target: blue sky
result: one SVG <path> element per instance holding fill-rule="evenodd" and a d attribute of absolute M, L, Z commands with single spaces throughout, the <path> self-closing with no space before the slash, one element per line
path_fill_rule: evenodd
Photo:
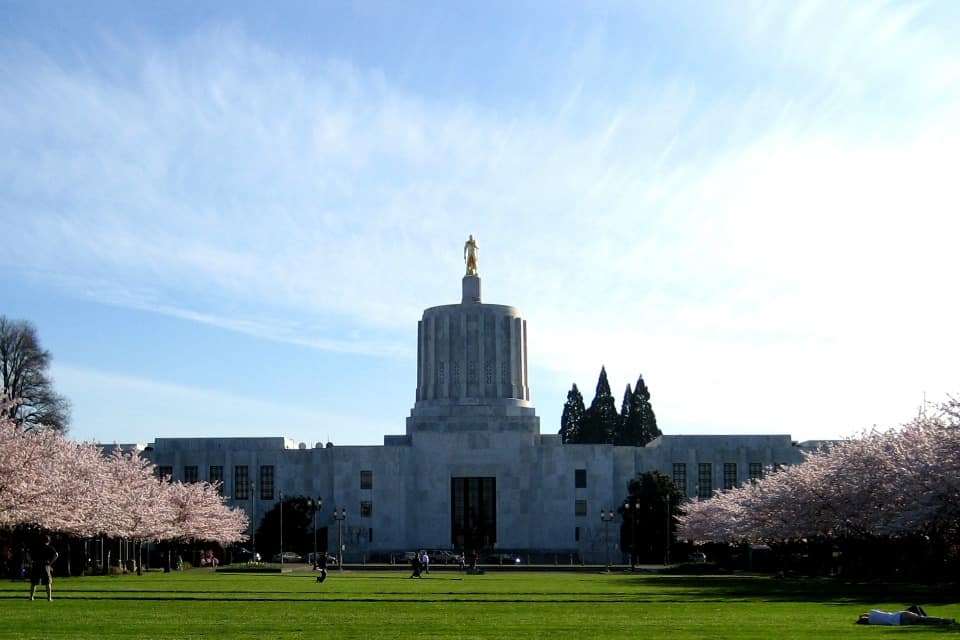
<path fill-rule="evenodd" d="M 544 433 L 556 433 L 566 392 L 575 381 L 589 403 L 602 364 L 617 397 L 643 373 L 665 433 L 790 433 L 797 439 L 833 438 L 908 421 L 923 404 L 959 390 L 955 241 L 960 230 L 955 182 L 960 120 L 960 4 L 931 2 L 281 3 L 267 11 L 261 3 L 0 2 L 0 223 L 3 229 L 1 314 L 33 321 L 53 357 L 56 386 L 72 400 L 74 438 L 145 443 L 158 436 L 270 435 L 311 443 L 378 444 L 384 434 L 401 434 L 415 394 L 416 324 L 424 307 L 459 302 L 463 240 L 478 238 L 485 302 L 518 306 L 528 321 L 531 393 Z"/>

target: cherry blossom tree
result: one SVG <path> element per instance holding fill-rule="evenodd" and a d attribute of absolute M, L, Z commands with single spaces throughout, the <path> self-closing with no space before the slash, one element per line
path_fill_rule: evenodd
<path fill-rule="evenodd" d="M 15 402 L 0 399 L 0 528 L 31 525 L 77 537 L 103 536 L 133 540 L 138 542 L 169 540 L 212 540 L 223 544 L 244 540 L 249 521 L 242 509 L 227 507 L 216 486 L 208 483 L 183 484 L 156 477 L 154 466 L 136 453 L 116 450 L 106 458 L 94 443 L 74 443 L 58 431 L 45 429 L 25 429 L 10 418 Z"/>
<path fill-rule="evenodd" d="M 710 500 L 690 502 L 680 520 L 679 535 L 691 540 L 717 542 L 780 542 L 804 539 L 886 539 L 918 535 L 957 540 L 960 529 L 960 402 L 952 398 L 934 416 L 923 416 L 899 428 L 883 432 L 871 432 L 808 455 L 801 464 L 788 467 L 746 485 L 718 493 Z"/>
<path fill-rule="evenodd" d="M 56 506 L 57 480 L 55 473 L 56 465 L 60 458 L 65 440 L 59 432 L 40 429 L 27 431 L 9 416 L 16 401 L 0 400 L 0 527 L 9 527 L 36 522 Z"/>
<path fill-rule="evenodd" d="M 173 509 L 174 516 L 169 537 L 185 541 L 196 540 L 208 540 L 225 544 L 247 538 L 245 532 L 249 524 L 246 514 L 242 509 L 234 509 L 227 507 L 216 485 L 205 482 L 191 483 L 167 483 L 168 499 Z"/>

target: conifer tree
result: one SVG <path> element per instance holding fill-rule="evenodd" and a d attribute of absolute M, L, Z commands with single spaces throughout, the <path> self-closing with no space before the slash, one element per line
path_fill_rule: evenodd
<path fill-rule="evenodd" d="M 644 446 L 662 434 L 657 425 L 656 418 L 650 402 L 650 393 L 644 382 L 641 373 L 634 388 L 634 396 L 631 408 L 631 418 L 635 429 L 634 444 Z"/>
<path fill-rule="evenodd" d="M 617 430 L 620 417 L 616 410 L 615 401 L 610 390 L 605 367 L 602 367 L 598 381 L 595 396 L 586 414 L 583 424 L 581 442 L 591 444 L 612 443 L 614 435 Z"/>
<path fill-rule="evenodd" d="M 561 427 L 559 433 L 561 437 L 561 442 L 565 444 L 575 444 L 581 441 L 583 421 L 584 420 L 585 408 L 582 396 L 575 383 L 574 383 L 567 396 L 567 400 L 564 407 L 561 419 Z"/>
<path fill-rule="evenodd" d="M 632 411 L 634 402 L 634 394 L 629 383 L 628 383 L 625 390 L 620 412 L 620 420 L 613 439 L 613 444 L 618 445 L 633 445 L 636 441 Z"/>

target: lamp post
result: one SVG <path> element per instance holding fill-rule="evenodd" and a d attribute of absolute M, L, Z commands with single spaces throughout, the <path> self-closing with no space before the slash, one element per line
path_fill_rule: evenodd
<path fill-rule="evenodd" d="M 343 540 L 342 533 L 343 522 L 347 516 L 345 508 L 342 508 L 338 514 L 335 507 L 333 517 L 338 523 L 338 543 L 339 547 L 338 552 L 338 569 L 342 574 L 344 561 L 343 556 L 344 547 L 342 540 Z"/>
<path fill-rule="evenodd" d="M 604 524 L 605 540 L 606 562 L 606 572 L 610 573 L 610 558 L 609 535 L 609 524 L 614 520 L 615 516 L 614 512 L 611 510 L 604 512 L 602 509 L 599 516 Z"/>
<path fill-rule="evenodd" d="M 280 559 L 281 569 L 284 561 L 283 550 L 283 493 L 281 490 L 278 495 L 279 495 L 279 512 L 280 518 L 279 531 L 279 535 Z"/>
<path fill-rule="evenodd" d="M 624 504 L 624 513 L 630 515 L 631 539 L 631 551 L 630 555 L 631 563 L 631 570 L 635 569 L 636 561 L 636 533 L 638 516 L 639 509 L 641 505 L 637 497 L 630 497 Z"/>
<path fill-rule="evenodd" d="M 317 550 L 317 512 L 323 508 L 323 498 L 318 496 L 315 500 L 311 498 L 307 498 L 307 507 L 312 511 L 313 521 L 313 568 L 315 569 L 319 566 Z"/>
<path fill-rule="evenodd" d="M 672 520 L 671 506 L 672 502 L 670 493 L 667 493 L 665 497 L 666 503 L 666 540 L 664 565 L 666 566 L 670 564 L 671 530 Z"/>

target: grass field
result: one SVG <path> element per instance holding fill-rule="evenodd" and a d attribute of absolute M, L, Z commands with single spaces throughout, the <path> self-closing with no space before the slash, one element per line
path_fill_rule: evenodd
<path fill-rule="evenodd" d="M 898 609 L 912 603 L 924 604 L 930 614 L 960 618 L 960 605 L 951 589 L 921 585 L 845 584 L 823 580 L 782 580 L 766 577 L 632 575 L 621 573 L 489 573 L 477 576 L 435 571 L 422 579 L 409 579 L 406 572 L 333 571 L 325 584 L 317 584 L 311 571 L 264 575 L 222 574 L 198 570 L 177 573 L 55 579 L 54 602 L 27 600 L 28 584 L 19 580 L 0 582 L 0 638 L 94 640 L 141 638 L 172 639 L 201 638 L 245 639 L 300 638 L 626 638 L 655 639 L 729 638 L 766 640 L 872 638 L 891 633 L 960 635 L 958 629 L 861 627 L 852 623 L 860 612 L 872 607 Z"/>

